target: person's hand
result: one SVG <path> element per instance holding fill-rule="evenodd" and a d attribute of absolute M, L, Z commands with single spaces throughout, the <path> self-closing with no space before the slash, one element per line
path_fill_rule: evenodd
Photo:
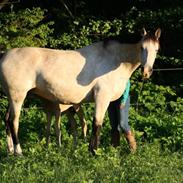
<path fill-rule="evenodd" d="M 119 108 L 120 106 L 120 109 L 123 109 L 125 105 L 126 104 L 120 104 Z"/>

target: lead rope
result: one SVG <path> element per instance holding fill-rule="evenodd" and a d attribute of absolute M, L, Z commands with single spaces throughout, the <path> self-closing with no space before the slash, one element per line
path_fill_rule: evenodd
<path fill-rule="evenodd" d="M 139 97 L 142 91 L 144 84 L 144 79 L 143 77 L 142 82 L 139 93 L 137 99 L 136 106 L 136 110 L 138 113 L 139 105 Z"/>

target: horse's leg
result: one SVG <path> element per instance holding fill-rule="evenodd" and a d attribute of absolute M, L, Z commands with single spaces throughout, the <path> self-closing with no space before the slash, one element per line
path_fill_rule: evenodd
<path fill-rule="evenodd" d="M 50 138 L 51 124 L 52 114 L 51 113 L 48 109 L 46 112 L 47 123 L 46 136 L 46 145 L 48 146 L 50 142 Z"/>
<path fill-rule="evenodd" d="M 24 92 L 22 93 L 18 92 L 13 93 L 17 95 L 13 95 L 9 98 L 11 98 L 10 103 L 10 119 L 12 120 L 9 120 L 9 125 L 13 141 L 14 147 L 14 154 L 17 155 L 22 155 L 22 150 L 20 146 L 18 135 L 19 121 L 20 114 L 22 105 L 24 100 L 26 96 L 26 93 Z"/>
<path fill-rule="evenodd" d="M 7 142 L 7 146 L 8 154 L 13 154 L 14 153 L 14 149 L 12 137 L 10 128 L 9 123 L 10 125 L 10 106 L 8 106 L 8 108 L 6 112 L 5 121 L 6 128 Z"/>
<path fill-rule="evenodd" d="M 74 141 L 73 145 L 74 145 L 75 148 L 77 144 L 77 136 L 78 138 L 77 129 L 77 123 L 74 117 L 75 113 L 75 110 L 74 110 L 71 108 L 67 110 L 66 113 L 69 123 L 71 127 L 71 131 L 73 136 Z"/>
<path fill-rule="evenodd" d="M 103 94 L 100 90 L 99 92 L 95 93 L 95 114 L 94 119 L 92 125 L 92 132 L 89 147 L 90 153 L 91 151 L 94 155 L 95 153 L 94 149 L 95 151 L 98 147 L 100 138 L 100 132 L 102 127 L 103 121 L 105 114 L 106 111 L 109 104 L 109 101 L 107 95 L 106 97 L 104 92 Z"/>
<path fill-rule="evenodd" d="M 87 125 L 86 121 L 84 117 L 84 113 L 82 107 L 79 107 L 78 111 L 77 109 L 77 114 L 79 118 L 80 124 L 81 124 L 84 137 L 85 138 L 86 138 L 87 130 Z"/>
<path fill-rule="evenodd" d="M 61 137 L 60 122 L 61 111 L 59 105 L 60 104 L 55 104 L 55 108 L 54 106 L 55 110 L 54 113 L 55 111 L 55 131 L 57 140 L 57 144 L 60 148 L 61 146 Z"/>

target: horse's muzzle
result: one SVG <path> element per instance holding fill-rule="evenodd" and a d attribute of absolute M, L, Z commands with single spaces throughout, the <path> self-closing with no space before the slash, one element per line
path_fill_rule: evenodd
<path fill-rule="evenodd" d="M 148 79 L 152 74 L 153 70 L 151 67 L 144 67 L 143 76 L 144 79 Z"/>

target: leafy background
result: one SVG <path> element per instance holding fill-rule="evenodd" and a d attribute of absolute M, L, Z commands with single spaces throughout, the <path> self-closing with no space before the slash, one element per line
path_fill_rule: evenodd
<path fill-rule="evenodd" d="M 110 127 L 107 113 L 105 118 L 101 136 L 101 143 L 95 158 L 88 153 L 88 144 L 91 131 L 91 124 L 93 117 L 94 104 L 84 104 L 83 106 L 88 126 L 88 135 L 86 140 L 82 139 L 81 128 L 78 123 L 79 138 L 77 147 L 73 149 L 73 139 L 69 132 L 66 115 L 62 117 L 62 148 L 56 148 L 55 135 L 52 128 L 52 142 L 48 148 L 45 147 L 45 134 L 46 118 L 41 103 L 38 99 L 26 99 L 21 115 L 20 122 L 20 140 L 23 148 L 24 156 L 20 158 L 7 156 L 6 149 L 6 145 L 4 117 L 7 105 L 7 98 L 0 89 L 0 176 L 0 182 L 172 182 L 182 182 L 183 160 L 183 85 L 182 70 L 175 69 L 183 67 L 183 50 L 182 41 L 183 36 L 182 32 L 183 28 L 183 2 L 180 0 L 160 0 L 156 1 L 148 0 L 124 0 L 122 6 L 120 1 L 88 1 L 84 0 L 64 1 L 60 0 L 30 1 L 21 0 L 19 1 L 6 1 L 6 4 L 0 4 L 0 49 L 5 50 L 17 47 L 32 46 L 53 48 L 56 49 L 76 49 L 100 40 L 113 36 L 127 37 L 133 33 L 140 34 L 141 29 L 144 27 L 148 30 L 155 31 L 159 26 L 162 30 L 162 35 L 160 39 L 161 44 L 161 48 L 153 68 L 158 69 L 175 68 L 174 70 L 154 71 L 152 77 L 147 81 L 141 80 L 141 69 L 139 68 L 132 76 L 130 119 L 131 126 L 136 136 L 138 144 L 138 151 L 134 154 L 130 154 L 125 140 L 122 134 L 120 147 L 116 148 L 111 147 L 110 142 Z"/>

